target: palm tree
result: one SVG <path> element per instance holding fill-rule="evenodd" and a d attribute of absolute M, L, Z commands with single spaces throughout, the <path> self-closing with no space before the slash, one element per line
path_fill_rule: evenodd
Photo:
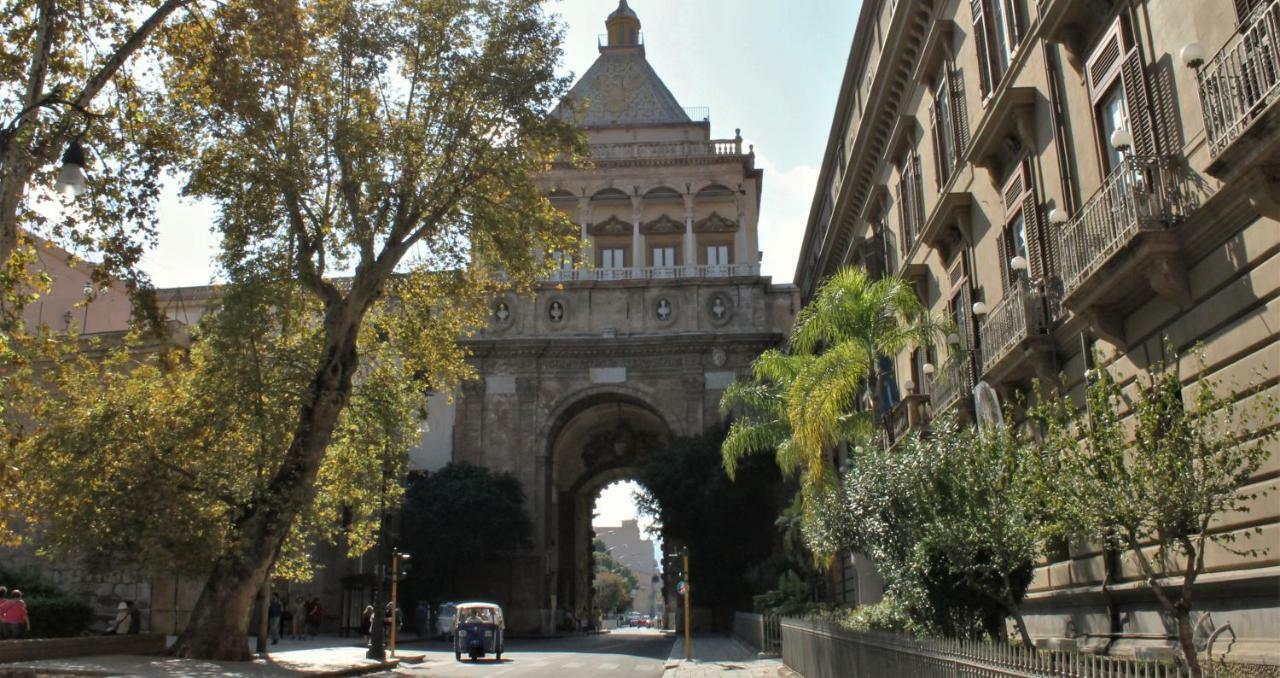
<path fill-rule="evenodd" d="M 753 364 L 753 381 L 733 383 L 722 396 L 721 410 L 737 414 L 721 450 L 725 466 L 731 474 L 743 455 L 774 449 L 779 466 L 787 473 L 801 472 L 806 484 L 824 484 L 830 472 L 825 463 L 825 452 L 841 440 L 864 436 L 874 430 L 876 414 L 857 409 L 858 398 L 869 389 L 874 394 L 881 394 L 883 377 L 877 363 L 884 357 L 895 355 L 913 345 L 927 345 L 946 328 L 928 315 L 911 285 L 897 277 L 871 278 L 862 269 L 847 267 L 827 279 L 797 317 L 786 349 L 765 351 Z"/>

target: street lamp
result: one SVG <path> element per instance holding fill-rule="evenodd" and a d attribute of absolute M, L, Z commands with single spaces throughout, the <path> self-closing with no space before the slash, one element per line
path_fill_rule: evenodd
<path fill-rule="evenodd" d="M 397 621 L 398 606 L 397 593 L 397 584 L 400 573 L 400 563 L 411 559 L 411 555 L 402 553 L 394 549 L 392 553 L 391 590 L 390 600 L 391 610 L 391 624 L 389 640 L 390 653 L 392 657 L 396 657 Z"/>
<path fill-rule="evenodd" d="M 79 141 L 73 140 L 68 145 L 62 157 L 62 164 L 55 183 L 55 190 L 72 198 L 78 197 L 86 191 L 86 177 L 84 173 L 86 162 L 85 150 Z"/>
<path fill-rule="evenodd" d="M 988 307 L 984 302 L 980 301 L 976 302 L 972 305 L 972 311 L 974 315 L 979 317 L 984 316 L 988 313 Z"/>
<path fill-rule="evenodd" d="M 689 557 L 687 547 L 683 547 L 676 553 L 668 558 L 680 557 L 682 561 L 682 578 L 677 585 L 677 593 L 684 597 L 684 654 L 686 660 L 690 660 L 692 648 L 691 641 L 691 579 L 689 573 Z"/>

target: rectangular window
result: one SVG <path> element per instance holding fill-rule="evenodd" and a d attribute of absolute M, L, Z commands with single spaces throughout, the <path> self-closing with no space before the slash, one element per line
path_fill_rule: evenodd
<path fill-rule="evenodd" d="M 725 245 L 711 245 L 706 247 L 706 263 L 710 266 L 726 266 L 730 264 L 729 255 L 729 246 Z"/>
<path fill-rule="evenodd" d="M 1018 0 L 972 0 L 971 5 L 975 43 L 978 52 L 981 87 L 984 96 L 989 95 L 998 87 L 1016 52 L 1021 38 L 1021 24 Z"/>
<path fill-rule="evenodd" d="M 910 252 L 921 232 L 924 220 L 923 201 L 923 181 L 920 171 L 920 158 L 914 147 L 907 155 L 900 169 L 900 176 L 898 190 L 901 242 L 904 252 Z"/>
<path fill-rule="evenodd" d="M 934 100 L 930 110 L 931 123 L 935 152 L 938 188 L 945 185 L 955 170 L 959 154 L 954 116 L 952 111 L 951 72 L 950 62 L 944 62 L 942 69 L 934 83 Z"/>
<path fill-rule="evenodd" d="M 1142 156 L 1157 155 L 1159 146 L 1150 107 L 1150 98 L 1146 85 L 1145 62 L 1123 19 L 1119 17 L 1104 34 L 1092 51 L 1086 62 L 1086 78 L 1091 100 L 1099 159 L 1104 177 L 1114 171 L 1123 161 L 1123 151 L 1112 144 L 1112 135 L 1119 129 L 1127 130 L 1133 141 L 1127 152 Z"/>
<path fill-rule="evenodd" d="M 601 267 L 605 269 L 618 269 L 626 267 L 625 258 L 625 249 L 621 248 L 606 248 L 601 250 Z"/>
<path fill-rule="evenodd" d="M 573 257 L 562 251 L 557 251 L 553 254 L 553 258 L 556 268 L 560 270 L 571 270 L 573 267 Z"/>
<path fill-rule="evenodd" d="M 1044 232 L 1030 160 L 1018 164 L 1004 185 L 1002 199 L 1005 210 L 1005 220 L 997 240 L 1001 261 L 1002 287 L 1007 292 L 1019 279 L 1032 280 L 1045 280 L 1055 269 L 1043 243 L 1051 236 Z M 1022 258 L 1023 270 L 1015 269 L 1013 263 L 1016 258 Z"/>
<path fill-rule="evenodd" d="M 674 267 L 676 264 L 676 251 L 675 247 L 654 247 L 652 250 L 651 267 Z"/>

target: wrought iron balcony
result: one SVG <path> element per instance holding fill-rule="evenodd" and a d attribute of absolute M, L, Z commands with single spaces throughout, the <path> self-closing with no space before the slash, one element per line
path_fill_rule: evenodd
<path fill-rule="evenodd" d="M 1247 21 L 1242 23 L 1236 33 L 1198 72 L 1198 84 L 1211 156 L 1218 157 L 1256 120 L 1280 97 L 1280 0 L 1273 0 L 1268 4 L 1258 8 Z"/>
<path fill-rule="evenodd" d="M 929 386 L 932 409 L 935 416 L 939 416 L 961 403 L 965 402 L 970 395 L 974 384 L 970 351 L 965 350 L 953 353 L 951 357 L 936 369 L 936 373 L 932 376 Z"/>
<path fill-rule="evenodd" d="M 1130 156 L 1106 178 L 1103 185 L 1061 229 L 1057 234 L 1060 269 L 1064 287 L 1063 300 L 1070 304 L 1071 297 L 1093 276 L 1144 233 L 1163 232 L 1189 214 L 1194 206 L 1194 198 L 1186 183 L 1185 177 L 1179 174 L 1171 158 Z"/>
<path fill-rule="evenodd" d="M 1039 287 L 1031 288 L 1025 279 L 1019 279 L 1006 295 L 984 318 L 979 327 L 981 351 L 980 374 L 987 375 L 1002 362 L 1011 357 L 1025 341 L 1048 335 L 1050 327 L 1046 296 Z"/>
<path fill-rule="evenodd" d="M 555 282 L 588 281 L 625 281 L 658 280 L 684 278 L 719 278 L 757 276 L 761 273 L 759 264 L 729 264 L 727 265 L 708 265 L 661 267 L 617 268 L 591 268 L 556 270 L 549 276 L 549 280 Z"/>
<path fill-rule="evenodd" d="M 909 394 L 902 399 L 892 410 L 885 415 L 886 420 L 885 433 L 887 447 L 891 447 L 908 435 L 912 431 L 922 426 L 926 421 L 926 406 L 930 396 L 922 394 Z"/>

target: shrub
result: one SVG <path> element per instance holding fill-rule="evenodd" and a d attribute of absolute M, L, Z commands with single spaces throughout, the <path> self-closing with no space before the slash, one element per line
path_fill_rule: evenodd
<path fill-rule="evenodd" d="M 0 566 L 0 583 L 11 589 L 22 589 L 31 622 L 31 630 L 27 637 L 40 638 L 69 637 L 77 636 L 90 626 L 94 617 L 93 608 L 87 603 L 64 592 L 37 571 L 30 569 L 10 569 Z"/>
<path fill-rule="evenodd" d="M 63 594 L 49 596 L 45 595 L 28 597 L 24 594 L 31 622 L 31 630 L 27 637 L 38 638 L 77 637 L 93 623 L 94 609 L 82 600 Z"/>

